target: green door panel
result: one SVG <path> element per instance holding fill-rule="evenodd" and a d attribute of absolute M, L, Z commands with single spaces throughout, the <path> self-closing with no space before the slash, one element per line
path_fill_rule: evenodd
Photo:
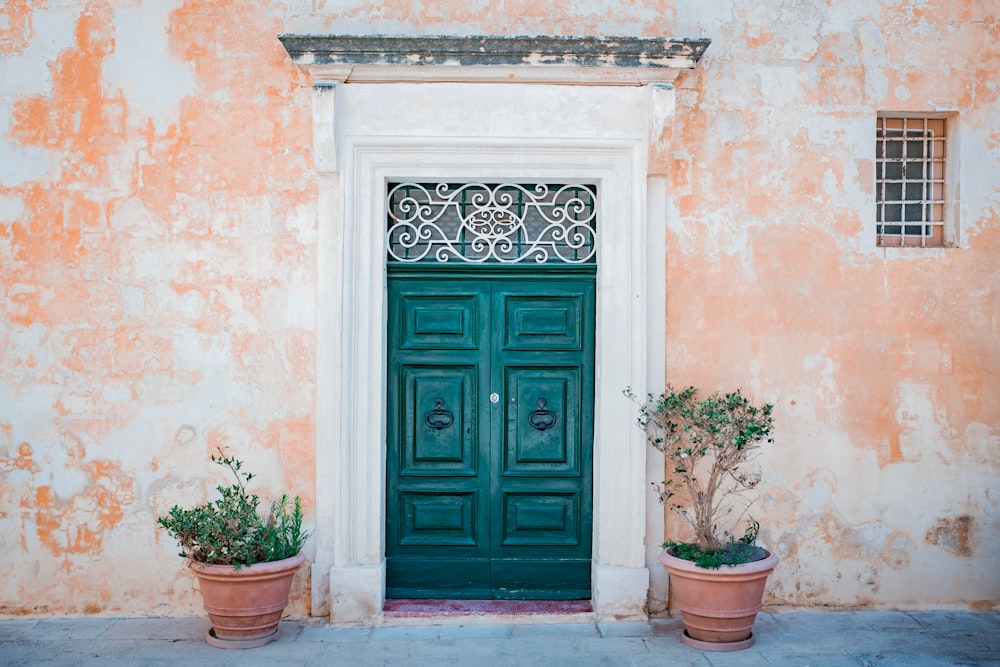
<path fill-rule="evenodd" d="M 504 386 L 508 399 L 502 470 L 504 475 L 577 476 L 581 474 L 582 420 L 582 367 L 565 368 L 541 367 L 525 368 L 507 368 Z"/>
<path fill-rule="evenodd" d="M 402 317 L 399 346 L 403 350 L 418 349 L 436 350 L 441 349 L 457 349 L 474 350 L 478 348 L 480 330 L 477 326 L 480 322 L 481 295 L 475 292 L 469 294 L 466 288 L 459 287 L 455 294 L 424 294 L 409 292 L 401 294 L 398 306 Z"/>
<path fill-rule="evenodd" d="M 553 560 L 523 560 L 511 559 L 492 562 L 491 577 L 493 584 L 492 595 L 493 599 L 589 599 L 591 595 L 591 558 L 578 560 L 567 559 Z"/>
<path fill-rule="evenodd" d="M 445 272 L 440 269 L 395 271 L 390 267 L 388 285 L 388 338 L 386 524 L 387 596 L 422 598 L 589 599 L 592 532 L 592 455 L 594 375 L 594 271 L 505 271 L 498 269 Z"/>
<path fill-rule="evenodd" d="M 398 510 L 403 516 L 401 532 L 399 536 L 399 545 L 442 545 L 475 547 L 477 542 L 476 527 L 473 520 L 476 515 L 478 498 L 476 491 L 460 492 L 424 491 L 401 491 L 398 495 L 399 506 Z"/>
<path fill-rule="evenodd" d="M 527 295 L 505 290 L 500 296 L 503 302 L 505 331 L 504 350 L 560 350 L 581 351 L 584 345 L 584 312 L 583 295 Z"/>
<path fill-rule="evenodd" d="M 400 365 L 399 372 L 402 417 L 401 421 L 399 474 L 403 476 L 416 475 L 477 475 L 477 439 L 472 427 L 476 420 L 476 388 L 478 384 L 478 375 L 476 366 L 455 366 L 451 365 L 429 366 Z"/>
<path fill-rule="evenodd" d="M 433 558 L 421 559 L 387 558 L 386 579 L 386 596 L 391 598 L 489 599 L 494 597 L 491 585 L 491 561 L 487 558 Z"/>
<path fill-rule="evenodd" d="M 514 492 L 505 493 L 503 499 L 503 533 L 501 537 L 503 546 L 526 546 L 579 545 L 581 541 L 580 531 L 581 521 L 581 498 L 579 492 L 556 493 L 550 490 L 544 493 Z"/>

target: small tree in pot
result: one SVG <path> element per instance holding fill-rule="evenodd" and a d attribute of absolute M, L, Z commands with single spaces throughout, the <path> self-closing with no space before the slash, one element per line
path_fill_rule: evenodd
<path fill-rule="evenodd" d="M 190 559 L 190 566 L 198 576 L 205 607 L 213 626 L 206 638 L 209 644 L 223 648 L 249 648 L 263 645 L 277 638 L 278 623 L 286 606 L 293 576 L 305 559 L 300 552 L 309 535 L 302 527 L 303 519 L 300 498 L 290 499 L 286 494 L 272 504 L 265 516 L 259 511 L 260 497 L 248 492 L 245 486 L 255 475 L 242 471 L 242 462 L 219 451 L 219 455 L 211 457 L 213 462 L 228 469 L 236 479 L 231 486 L 218 485 L 219 499 L 186 510 L 176 506 L 156 521 L 182 546 L 181 556 Z"/>
<path fill-rule="evenodd" d="M 668 477 L 659 487 L 660 499 L 695 531 L 693 542 L 667 542 L 661 559 L 670 574 L 672 591 L 685 622 L 684 643 L 708 650 L 737 650 L 753 645 L 752 626 L 760 606 L 766 579 L 777 563 L 775 555 L 754 544 L 760 524 L 745 516 L 749 503 L 740 501 L 743 493 L 757 486 L 761 479 L 760 472 L 744 470 L 765 443 L 770 443 L 773 426 L 772 404 L 755 405 L 738 390 L 728 393 L 717 392 L 701 399 L 693 386 L 678 391 L 669 386 L 660 396 L 649 395 L 642 402 L 629 389 L 624 393 L 641 407 L 637 424 L 645 431 L 648 443 L 665 455 Z M 745 525 L 742 536 L 735 537 L 741 523 Z"/>

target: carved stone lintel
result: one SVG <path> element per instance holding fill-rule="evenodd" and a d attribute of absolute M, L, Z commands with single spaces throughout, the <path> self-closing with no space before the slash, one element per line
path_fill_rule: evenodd
<path fill-rule="evenodd" d="M 279 38 L 294 61 L 315 79 L 347 82 L 456 81 L 479 81 L 529 83 L 569 83 L 581 85 L 641 85 L 657 81 L 673 81 L 681 70 L 694 68 L 711 42 L 706 38 L 682 39 L 625 37 L 505 36 L 382 36 L 302 35 L 282 34 Z"/>

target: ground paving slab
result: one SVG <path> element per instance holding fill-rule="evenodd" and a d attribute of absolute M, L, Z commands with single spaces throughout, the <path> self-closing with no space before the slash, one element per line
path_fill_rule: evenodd
<path fill-rule="evenodd" d="M 734 653 L 703 652 L 683 645 L 679 640 L 682 627 L 679 618 L 654 619 L 649 622 L 520 622 L 517 618 L 429 621 L 411 625 L 401 622 L 373 627 L 335 627 L 320 621 L 282 621 L 279 640 L 264 647 L 239 651 L 214 648 L 203 641 L 210 624 L 203 618 L 0 618 L 0 663 L 3 667 L 100 665 L 106 667 L 122 665 L 211 665 L 215 666 L 342 665 L 354 667 L 435 666 L 507 667 L 596 666 L 778 666 L 911 666 L 1000 665 L 1000 614 L 988 612 L 930 611 L 772 611 L 758 615 L 753 647 Z"/>

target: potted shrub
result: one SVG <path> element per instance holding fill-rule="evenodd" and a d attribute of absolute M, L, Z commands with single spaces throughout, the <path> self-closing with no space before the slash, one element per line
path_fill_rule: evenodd
<path fill-rule="evenodd" d="M 213 462 L 228 469 L 235 476 L 235 484 L 216 487 L 222 497 L 190 509 L 174 506 L 167 515 L 156 520 L 182 547 L 181 556 L 189 559 L 189 565 L 198 577 L 204 604 L 212 625 L 206 637 L 208 644 L 223 648 L 250 648 L 264 645 L 277 638 L 278 625 L 285 608 L 294 575 L 305 559 L 299 552 L 309 535 L 302 528 L 303 517 L 299 497 L 290 500 L 287 494 L 272 504 L 266 515 L 259 512 L 260 497 L 248 492 L 245 486 L 255 475 L 242 471 L 242 461 L 224 455 L 220 449 L 219 456 L 211 456 Z"/>
<path fill-rule="evenodd" d="M 772 404 L 755 405 L 738 390 L 730 393 L 717 392 L 700 399 L 694 386 L 678 391 L 669 386 L 658 397 L 651 394 L 642 402 L 628 389 L 626 395 L 641 406 L 637 424 L 645 431 L 648 443 L 665 455 L 668 479 L 657 487 L 662 501 L 693 529 L 693 542 L 666 542 L 660 559 L 670 576 L 671 592 L 685 624 L 683 643 L 706 650 L 726 651 L 747 648 L 753 644 L 752 628 L 760 607 L 767 578 L 778 562 L 773 553 L 755 544 L 760 525 L 745 513 L 750 505 L 743 494 L 760 483 L 760 472 L 747 470 L 763 443 L 770 443 L 773 426 Z"/>

